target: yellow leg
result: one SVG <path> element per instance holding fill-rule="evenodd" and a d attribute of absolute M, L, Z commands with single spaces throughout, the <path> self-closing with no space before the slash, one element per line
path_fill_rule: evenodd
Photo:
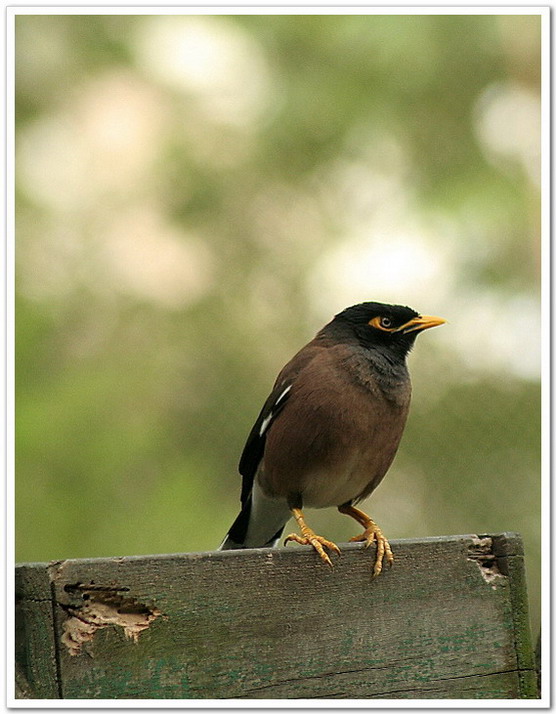
<path fill-rule="evenodd" d="M 350 516 L 363 526 L 365 532 L 350 539 L 352 541 L 364 541 L 366 548 L 376 540 L 377 546 L 377 553 L 373 573 L 374 576 L 379 575 L 382 570 L 384 557 L 391 567 L 394 559 L 393 554 L 388 541 L 377 524 L 366 514 L 362 511 L 350 505 L 338 506 L 338 510 L 342 513 Z"/>
<path fill-rule="evenodd" d="M 323 561 L 332 567 L 332 562 L 322 546 L 340 554 L 340 550 L 336 544 L 320 536 L 316 535 L 312 529 L 306 525 L 302 510 L 297 508 L 292 508 L 292 513 L 299 526 L 301 532 L 301 536 L 294 533 L 288 535 L 284 541 L 284 545 L 290 541 L 294 541 L 303 545 L 311 545 L 318 553 Z"/>

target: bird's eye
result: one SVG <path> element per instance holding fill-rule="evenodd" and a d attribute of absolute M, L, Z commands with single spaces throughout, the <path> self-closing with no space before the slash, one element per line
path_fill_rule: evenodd
<path fill-rule="evenodd" d="M 393 321 L 390 317 L 384 317 L 376 316 L 369 321 L 369 325 L 373 327 L 381 330 L 390 332 L 395 330 L 394 326 Z"/>

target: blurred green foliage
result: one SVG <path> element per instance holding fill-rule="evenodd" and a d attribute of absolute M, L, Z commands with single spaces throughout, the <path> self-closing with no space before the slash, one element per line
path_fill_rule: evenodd
<path fill-rule="evenodd" d="M 215 549 L 237 512 L 240 483 L 236 468 L 244 441 L 281 365 L 332 316 L 350 302 L 374 299 L 398 302 L 448 318 L 450 324 L 421 338 L 410 360 L 414 384 L 412 411 L 399 454 L 386 480 L 366 506 L 390 538 L 510 530 L 524 534 L 534 627 L 539 624 L 540 494 L 539 279 L 540 253 L 539 179 L 540 17 L 471 15 L 254 15 L 189 17 L 95 15 L 19 15 L 16 24 L 17 309 L 16 320 L 16 540 L 18 561 Z M 354 534 L 352 524 L 332 510 L 311 514 L 310 523 L 331 539 L 345 540 Z"/>

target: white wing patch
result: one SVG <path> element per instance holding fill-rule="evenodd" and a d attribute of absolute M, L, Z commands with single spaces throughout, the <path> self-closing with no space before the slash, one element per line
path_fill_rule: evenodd
<path fill-rule="evenodd" d="M 272 421 L 275 415 L 275 410 L 280 404 L 285 397 L 291 389 L 292 385 L 291 384 L 286 387 L 278 397 L 275 402 L 273 407 L 268 416 L 263 419 L 259 432 L 259 437 L 262 437 L 265 432 Z"/>

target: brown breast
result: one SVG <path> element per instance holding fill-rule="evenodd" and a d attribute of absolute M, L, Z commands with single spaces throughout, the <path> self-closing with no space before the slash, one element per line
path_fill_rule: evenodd
<path fill-rule="evenodd" d="M 268 495 L 286 498 L 293 494 L 301 494 L 304 506 L 315 507 L 336 506 L 351 500 L 358 500 L 370 494 L 385 475 L 395 455 L 405 425 L 410 399 L 410 383 L 406 372 L 397 384 L 380 385 L 362 356 L 342 346 L 316 350 L 314 358 L 302 365 L 303 379 L 293 381 L 290 397 L 282 412 L 276 419 L 268 433 L 263 460 L 258 478 L 262 488 Z"/>

